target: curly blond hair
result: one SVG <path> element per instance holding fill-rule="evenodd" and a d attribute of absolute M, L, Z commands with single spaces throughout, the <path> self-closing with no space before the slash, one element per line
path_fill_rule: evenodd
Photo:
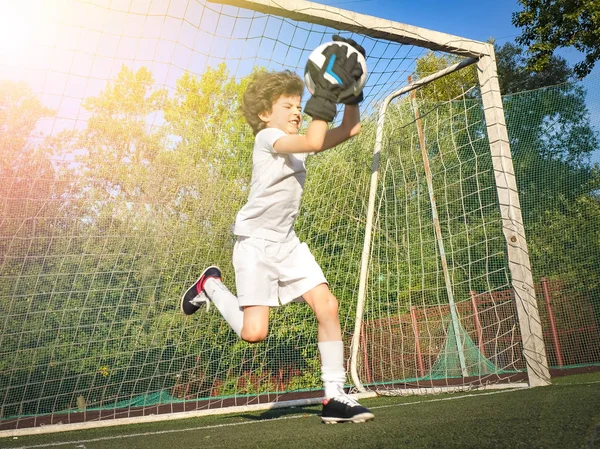
<path fill-rule="evenodd" d="M 261 130 L 265 128 L 266 124 L 260 119 L 259 114 L 271 111 L 274 103 L 283 95 L 288 96 L 302 96 L 304 88 L 304 84 L 301 78 L 296 74 L 288 70 L 278 72 L 270 72 L 262 71 L 254 73 L 244 94 L 240 108 L 243 115 L 247 122 L 252 128 L 255 136 Z"/>

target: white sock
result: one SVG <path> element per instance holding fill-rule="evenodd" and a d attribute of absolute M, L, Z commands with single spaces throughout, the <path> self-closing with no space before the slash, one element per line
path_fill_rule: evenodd
<path fill-rule="evenodd" d="M 321 362 L 322 380 L 324 384 L 325 396 L 327 399 L 338 396 L 342 393 L 346 376 L 344 365 L 344 350 L 342 341 L 327 341 L 323 342 L 317 342 L 321 357 Z"/>
<path fill-rule="evenodd" d="M 239 307 L 237 298 L 233 295 L 221 281 L 214 278 L 208 278 L 205 283 L 204 288 L 206 293 L 210 300 L 216 307 L 227 322 L 238 336 L 241 336 L 241 332 L 243 325 L 243 311 Z"/>

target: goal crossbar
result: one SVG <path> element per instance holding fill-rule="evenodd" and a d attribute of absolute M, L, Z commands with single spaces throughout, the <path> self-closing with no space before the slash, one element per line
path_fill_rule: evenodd
<path fill-rule="evenodd" d="M 477 57 L 487 54 L 488 48 L 486 44 L 482 42 L 385 19 L 370 16 L 316 3 L 300 0 L 211 0 L 212 3 L 222 4 L 249 9 L 259 12 L 276 15 L 297 20 L 363 34 L 375 38 L 382 39 L 408 45 L 413 45 L 426 48 L 434 51 L 442 51 L 462 56 Z"/>

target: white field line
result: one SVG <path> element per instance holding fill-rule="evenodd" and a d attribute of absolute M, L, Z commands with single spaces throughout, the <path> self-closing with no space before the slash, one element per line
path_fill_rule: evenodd
<path fill-rule="evenodd" d="M 143 437 L 148 437 L 155 435 L 216 429 L 221 428 L 255 424 L 262 424 L 262 423 L 282 420 L 304 418 L 311 415 L 305 413 L 303 414 L 295 415 L 283 417 L 271 418 L 261 420 L 203 426 L 181 429 L 174 429 L 150 432 L 144 432 L 131 434 L 110 436 L 83 440 L 66 441 L 36 445 L 16 447 L 11 449 L 28 449 L 52 447 L 67 445 L 81 445 L 94 442 L 116 440 L 128 438 Z M 485 393 L 476 394 L 471 394 L 458 397 L 439 398 L 428 400 L 422 400 L 408 403 L 398 404 L 392 404 L 380 406 L 370 407 L 371 410 L 395 407 L 408 406 L 426 403 L 448 400 L 456 400 L 469 397 L 490 395 L 515 391 L 507 389 Z M 522 391 L 522 387 L 516 390 Z"/>
<path fill-rule="evenodd" d="M 304 418 L 312 415 L 304 413 L 303 414 L 252 421 L 248 421 L 233 423 L 219 424 L 180 429 L 176 429 L 111 436 L 82 440 L 74 440 L 35 445 L 15 447 L 10 449 L 31 449 L 53 447 L 68 445 L 78 445 L 75 447 L 82 447 L 86 443 L 116 440 L 140 437 L 148 437 L 156 435 L 207 430 L 253 424 L 257 425 L 268 422 L 292 419 Z M 408 403 L 392 404 L 370 407 L 373 410 L 396 407 L 403 407 L 436 402 L 458 400 L 466 398 L 477 397 L 523 391 L 525 388 L 516 388 L 514 389 L 506 389 L 480 393 L 476 394 L 466 394 L 466 395 L 422 400 Z M 600 384 L 600 381 L 592 381 L 573 384 L 555 385 L 553 387 Z"/>

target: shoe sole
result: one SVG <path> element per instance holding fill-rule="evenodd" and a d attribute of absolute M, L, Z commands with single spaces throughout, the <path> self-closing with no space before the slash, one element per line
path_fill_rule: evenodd
<path fill-rule="evenodd" d="M 361 423 L 369 421 L 375 418 L 372 413 L 363 413 L 350 418 L 345 418 L 323 417 L 320 419 L 326 424 L 333 424 L 350 422 L 355 423 Z"/>
<path fill-rule="evenodd" d="M 206 272 L 212 268 L 220 269 L 216 266 L 209 266 L 204 270 L 198 278 L 186 291 L 181 297 L 180 306 L 181 311 L 186 315 L 189 316 L 196 312 L 196 311 L 200 309 L 198 308 L 191 313 L 190 314 L 186 313 L 183 307 L 184 305 L 186 295 L 192 290 L 196 288 L 196 285 L 205 274 Z"/>

